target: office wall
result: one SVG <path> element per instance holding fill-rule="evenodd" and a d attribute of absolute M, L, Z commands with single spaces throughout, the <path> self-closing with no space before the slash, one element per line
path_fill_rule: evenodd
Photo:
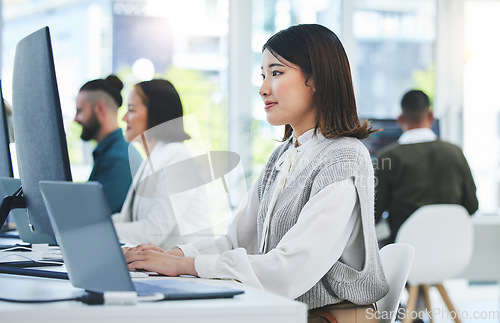
<path fill-rule="evenodd" d="M 479 147 L 474 136 L 478 128 L 489 138 L 498 138 L 498 108 L 493 104 L 494 96 L 472 96 L 467 84 L 497 88 L 493 77 L 486 84 L 481 73 L 495 71 L 495 61 L 489 56 L 470 56 L 471 50 L 465 46 L 468 24 L 464 23 L 470 13 L 477 11 L 479 17 L 495 12 L 499 0 L 411 0 L 357 1 L 253 0 L 249 1 L 217 0 L 165 1 L 114 1 L 67 0 L 63 1 L 6 1 L 3 7 L 2 74 L 6 98 L 10 96 L 9 78 L 15 42 L 41 25 L 49 24 L 53 32 L 54 50 L 62 103 L 73 160 L 88 166 L 91 162 L 92 144 L 81 144 L 78 127 L 73 123 L 75 92 L 84 81 L 119 70 L 144 54 L 132 54 L 141 44 L 130 45 L 115 29 L 127 24 L 125 19 L 151 20 L 151 25 L 167 20 L 171 29 L 158 44 L 162 49 L 150 56 L 158 73 L 167 67 L 175 80 L 189 99 L 188 109 L 196 113 L 202 110 L 208 112 L 199 118 L 209 130 L 210 146 L 238 151 L 246 161 L 245 170 L 249 179 L 255 178 L 283 130 L 267 124 L 257 91 L 260 84 L 260 50 L 262 45 L 274 32 L 291 24 L 317 22 L 326 25 L 339 35 L 349 55 L 360 114 L 364 117 L 396 117 L 401 93 L 411 87 L 423 88 L 434 97 L 435 114 L 441 119 L 442 137 L 464 147 L 478 181 L 481 208 L 495 213 L 500 203 L 496 143 L 478 152 L 473 149 Z M 477 27 L 485 27 L 475 34 L 494 40 L 495 20 L 490 25 L 474 23 Z M 468 70 L 473 62 L 482 62 L 483 67 L 476 69 L 474 78 L 463 78 L 472 73 Z M 490 107 L 489 112 L 478 113 L 478 107 Z M 136 80 L 129 72 L 126 82 L 131 83 Z M 482 125 L 477 115 L 484 116 Z M 491 48 L 488 53 L 495 53 L 497 49 Z M 193 85 L 197 88 L 204 91 L 193 91 Z"/>

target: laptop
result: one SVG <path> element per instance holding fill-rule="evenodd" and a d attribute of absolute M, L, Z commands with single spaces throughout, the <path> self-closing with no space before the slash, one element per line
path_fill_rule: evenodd
<path fill-rule="evenodd" d="M 229 298 L 242 293 L 244 291 L 220 286 L 212 286 L 189 281 L 175 280 L 154 280 L 132 281 L 111 218 L 111 212 L 101 185 L 96 182 L 77 183 L 58 181 L 40 181 L 39 186 L 47 208 L 52 227 L 61 250 L 70 281 L 73 286 L 93 292 L 128 291 L 135 291 L 140 295 L 150 295 L 154 293 L 163 293 L 165 299 L 194 299 L 217 298 Z"/>
<path fill-rule="evenodd" d="M 13 219 L 16 225 L 16 229 L 19 233 L 19 237 L 23 242 L 31 244 L 43 244 L 56 245 L 56 241 L 53 235 L 44 234 L 32 231 L 30 227 L 27 213 L 25 209 L 15 209 L 10 211 L 10 215 Z M 4 196 L 11 195 L 21 186 L 21 181 L 17 178 L 4 177 L 0 177 L 0 195 L 3 199 Z"/>

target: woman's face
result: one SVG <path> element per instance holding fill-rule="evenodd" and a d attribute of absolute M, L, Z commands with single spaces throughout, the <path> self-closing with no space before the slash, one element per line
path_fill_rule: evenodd
<path fill-rule="evenodd" d="M 128 109 L 123 119 L 127 124 L 126 135 L 125 133 L 126 140 L 130 142 L 143 133 L 147 130 L 147 108 L 144 104 L 141 98 L 138 94 L 135 87 L 130 94 L 128 100 Z"/>
<path fill-rule="evenodd" d="M 289 124 L 293 127 L 294 132 L 297 137 L 301 135 L 305 132 L 315 127 L 316 123 L 316 108 L 313 104 L 314 85 L 310 79 L 307 86 L 303 73 L 298 66 L 287 61 L 280 57 L 281 61 L 276 58 L 267 48 L 263 53 L 262 60 L 262 70 L 263 82 L 261 87 L 259 93 L 265 104 L 264 108 L 266 112 L 268 122 L 273 125 L 282 125 Z M 287 62 L 284 64 L 280 61 Z"/>

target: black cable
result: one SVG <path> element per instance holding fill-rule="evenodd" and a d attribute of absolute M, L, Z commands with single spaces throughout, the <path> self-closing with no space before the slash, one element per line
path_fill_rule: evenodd
<path fill-rule="evenodd" d="M 50 299 L 43 300 L 41 299 L 33 300 L 35 299 L 16 299 L 0 298 L 0 302 L 1 301 L 16 303 L 27 303 L 31 304 L 38 303 L 48 303 L 68 301 L 78 301 L 90 305 L 98 305 L 104 303 L 104 297 L 102 293 L 89 292 L 85 294 L 77 297 L 70 298 Z"/>
<path fill-rule="evenodd" d="M 80 297 L 76 300 L 89 305 L 99 305 L 104 304 L 104 293 L 88 292 Z"/>
<path fill-rule="evenodd" d="M 0 298 L 0 302 L 1 301 L 16 303 L 47 303 L 54 302 L 71 301 L 75 301 L 79 300 L 79 297 L 74 297 L 76 298 L 63 298 L 59 299 L 35 300 L 28 300 L 16 299 Z"/>

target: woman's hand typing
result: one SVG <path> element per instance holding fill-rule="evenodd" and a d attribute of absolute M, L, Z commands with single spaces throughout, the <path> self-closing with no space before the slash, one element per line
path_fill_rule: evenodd
<path fill-rule="evenodd" d="M 166 251 L 152 244 L 144 244 L 134 247 L 125 247 L 122 249 L 124 254 L 125 259 L 130 270 L 142 270 L 151 271 L 170 276 L 177 276 L 183 274 L 197 276 L 197 273 L 194 266 L 194 258 L 185 258 L 182 250 L 177 249 Z"/>

